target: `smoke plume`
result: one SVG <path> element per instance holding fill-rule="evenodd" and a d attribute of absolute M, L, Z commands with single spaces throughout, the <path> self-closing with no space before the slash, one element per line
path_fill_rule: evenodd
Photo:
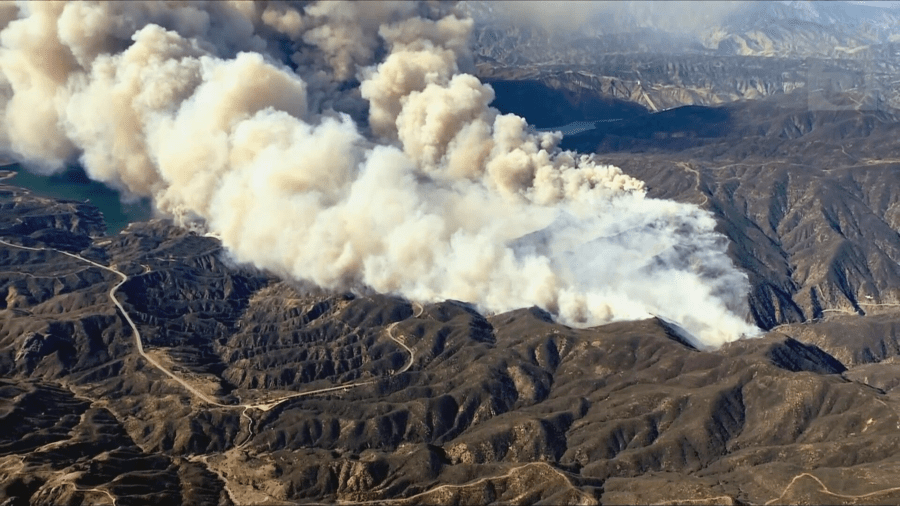
<path fill-rule="evenodd" d="M 691 205 L 646 198 L 643 183 L 589 156 L 558 150 L 559 134 L 530 133 L 523 119 L 491 109 L 492 89 L 467 72 L 473 67 L 468 45 L 472 22 L 442 3 L 381 2 L 208 2 L 25 2 L 0 8 L 0 111 L 0 144 L 12 155 L 49 174 L 78 159 L 90 176 L 130 195 L 151 197 L 159 211 L 185 224 L 200 224 L 220 239 L 236 260 L 327 288 L 391 292 L 422 302 L 459 298 L 492 313 L 533 305 L 544 307 L 564 323 L 580 326 L 658 315 L 678 323 L 704 345 L 715 346 L 755 331 L 746 321 L 748 280 L 726 257 L 726 242 L 709 213 Z"/>

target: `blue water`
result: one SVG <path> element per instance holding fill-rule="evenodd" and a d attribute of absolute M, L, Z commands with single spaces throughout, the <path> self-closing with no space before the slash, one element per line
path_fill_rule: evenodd
<path fill-rule="evenodd" d="M 621 121 L 623 118 L 614 118 L 616 119 L 611 119 L 587 121 L 576 121 L 562 126 L 538 128 L 529 125 L 529 129 L 535 132 L 546 132 L 559 131 L 565 135 L 574 135 L 597 128 L 597 123 L 607 123 Z"/>
<path fill-rule="evenodd" d="M 153 217 L 152 205 L 149 200 L 143 199 L 127 203 L 123 202 L 119 193 L 101 183 L 88 179 L 81 169 L 73 168 L 64 173 L 51 176 L 41 176 L 25 170 L 18 164 L 0 165 L 0 169 L 16 172 L 15 176 L 4 181 L 8 184 L 25 188 L 40 196 L 81 201 L 88 201 L 99 209 L 103 215 L 107 226 L 107 235 L 116 234 L 131 222 L 148 220 Z"/>

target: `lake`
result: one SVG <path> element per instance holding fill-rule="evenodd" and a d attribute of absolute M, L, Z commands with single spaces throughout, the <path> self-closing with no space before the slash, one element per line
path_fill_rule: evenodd
<path fill-rule="evenodd" d="M 0 165 L 0 170 L 12 171 L 16 173 L 11 179 L 6 180 L 6 183 L 28 189 L 37 195 L 49 197 L 82 201 L 88 200 L 102 212 L 107 228 L 107 235 L 116 234 L 132 222 L 150 220 L 153 216 L 153 207 L 148 199 L 142 199 L 132 203 L 123 203 L 119 193 L 103 184 L 89 179 L 81 168 L 72 168 L 63 173 L 50 176 L 44 176 L 29 172 L 16 163 Z"/>

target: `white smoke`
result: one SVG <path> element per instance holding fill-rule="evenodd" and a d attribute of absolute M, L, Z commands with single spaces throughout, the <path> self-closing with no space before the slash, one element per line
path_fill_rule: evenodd
<path fill-rule="evenodd" d="M 581 326 L 658 315 L 678 323 L 706 345 L 715 346 L 756 331 L 746 322 L 748 278 L 734 268 L 725 253 L 727 244 L 709 213 L 691 205 L 646 198 L 643 183 L 588 156 L 557 150 L 558 134 L 530 134 L 523 119 L 491 109 L 493 90 L 465 72 L 472 65 L 467 43 L 472 24 L 441 3 L 251 3 L 217 2 L 19 3 L 15 12 L 0 10 L 0 20 L 8 20 L 0 35 L 0 141 L 6 150 L 46 171 L 58 170 L 77 156 L 90 176 L 129 194 L 152 197 L 159 210 L 185 223 L 199 221 L 220 239 L 237 260 L 327 288 L 362 289 L 398 294 L 423 302 L 457 298 L 495 312 L 538 304 L 566 323 Z"/>

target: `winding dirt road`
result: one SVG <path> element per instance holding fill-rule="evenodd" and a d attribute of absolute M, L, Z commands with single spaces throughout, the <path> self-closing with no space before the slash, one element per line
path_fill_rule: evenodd
<path fill-rule="evenodd" d="M 695 177 L 695 181 L 694 190 L 702 196 L 703 202 L 696 204 L 700 207 L 705 207 L 709 203 L 709 199 L 707 195 L 700 189 L 700 186 L 702 181 L 700 172 L 688 163 L 678 162 L 677 165 L 682 169 L 688 172 L 693 174 Z"/>
<path fill-rule="evenodd" d="M 383 499 L 368 501 L 352 501 L 338 500 L 337 504 L 350 506 L 361 505 L 387 504 L 400 502 L 415 503 L 419 501 L 428 504 L 423 498 L 444 490 L 461 489 L 473 487 L 494 480 L 510 479 L 522 470 L 529 467 L 542 467 L 561 477 L 572 487 L 571 479 L 567 475 L 572 474 L 556 468 L 545 462 L 530 462 L 509 470 L 504 474 L 479 478 L 462 484 L 448 484 L 440 485 L 428 490 L 410 496 L 393 499 Z M 573 486 L 573 490 L 582 498 L 581 504 L 590 505 L 599 504 L 596 500 L 585 492 L 579 490 Z M 514 499 L 508 503 L 515 504 L 516 500 Z M 580 478 L 582 477 L 578 475 L 571 475 Z"/>
<path fill-rule="evenodd" d="M 246 417 L 250 422 L 248 430 L 252 430 L 252 420 L 247 414 L 247 410 L 257 409 L 265 412 L 291 399 L 348 389 L 375 383 L 378 379 L 353 382 L 338 386 L 318 389 L 285 395 L 265 402 L 255 403 L 223 404 L 194 387 L 161 364 L 145 352 L 139 330 L 120 302 L 115 296 L 116 292 L 130 277 L 113 267 L 108 267 L 78 255 L 53 248 L 36 248 L 19 245 L 0 240 L 0 244 L 15 248 L 33 251 L 45 251 L 54 252 L 66 255 L 119 276 L 121 280 L 109 290 L 108 296 L 121 313 L 131 328 L 134 336 L 135 344 L 139 354 L 150 364 L 183 387 L 195 397 L 210 405 L 223 408 L 243 408 L 242 416 Z M 387 336 L 409 353 L 409 359 L 403 368 L 391 374 L 392 376 L 406 372 L 413 364 L 415 355 L 413 350 L 392 334 L 399 321 L 387 326 Z M 418 308 L 418 312 L 414 317 L 420 316 L 424 310 L 421 305 L 414 303 Z"/>
<path fill-rule="evenodd" d="M 815 481 L 819 487 L 819 490 L 824 493 L 839 498 L 852 500 L 869 498 L 877 495 L 896 492 L 900 491 L 900 487 L 893 487 L 858 495 L 850 495 L 838 493 L 831 490 L 817 477 L 809 473 L 804 472 L 794 477 L 787 485 L 781 495 L 765 503 L 766 506 L 781 501 L 788 491 L 795 483 L 799 478 L 808 477 Z"/>

